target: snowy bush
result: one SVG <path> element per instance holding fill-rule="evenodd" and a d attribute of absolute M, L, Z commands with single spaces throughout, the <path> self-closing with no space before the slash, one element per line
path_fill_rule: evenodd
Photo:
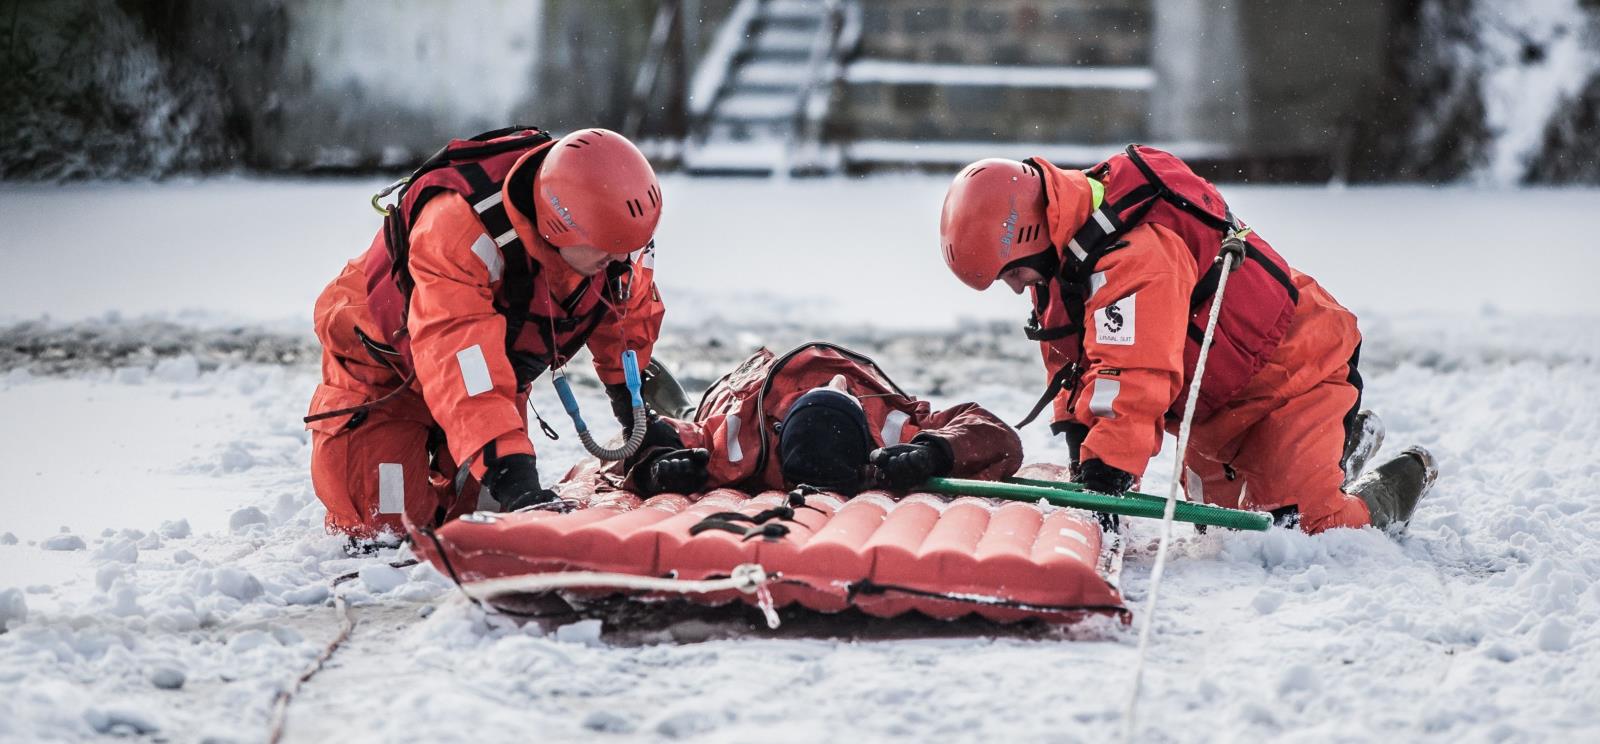
<path fill-rule="evenodd" d="M 215 169 L 235 159 L 238 149 L 225 137 L 225 102 L 211 68 L 176 59 L 157 47 L 146 28 L 112 0 L 11 3 L 9 17 L 0 17 L 0 66 L 7 71 L 0 79 L 0 149 L 0 178 L 72 179 L 156 176 Z M 142 11 L 157 17 L 170 9 L 152 5 Z"/>

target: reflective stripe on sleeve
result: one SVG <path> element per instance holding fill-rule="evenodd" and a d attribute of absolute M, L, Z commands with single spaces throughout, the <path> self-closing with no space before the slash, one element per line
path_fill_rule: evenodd
<path fill-rule="evenodd" d="M 379 497 L 378 510 L 380 514 L 398 514 L 404 512 L 404 477 L 402 464 L 396 463 L 379 463 L 378 468 L 378 485 Z"/>
<path fill-rule="evenodd" d="M 1113 404 L 1120 392 L 1120 381 L 1103 377 L 1097 377 L 1093 383 L 1094 389 L 1090 403 L 1090 410 L 1093 415 L 1104 418 L 1116 418 Z"/>
<path fill-rule="evenodd" d="M 494 389 L 484 355 L 480 346 L 475 344 L 458 352 L 456 356 L 468 397 L 472 397 Z"/>
<path fill-rule="evenodd" d="M 1107 281 L 1105 276 L 1106 272 L 1102 271 L 1091 274 L 1089 278 L 1089 286 L 1090 290 L 1089 297 L 1091 300 L 1097 292 L 1105 285 Z"/>
<path fill-rule="evenodd" d="M 481 214 L 497 205 L 501 203 L 503 198 L 503 193 L 497 190 L 491 196 L 487 197 L 475 204 L 473 208 L 477 213 Z"/>
<path fill-rule="evenodd" d="M 729 414 L 726 418 L 725 430 L 726 434 L 726 457 L 729 462 L 740 462 L 743 458 L 742 448 L 738 439 L 742 422 L 737 414 Z"/>
<path fill-rule="evenodd" d="M 902 443 L 904 424 L 909 420 L 909 415 L 901 411 L 895 410 L 888 413 L 880 433 L 884 448 Z"/>
<path fill-rule="evenodd" d="M 496 282 L 500 281 L 503 274 L 504 261 L 498 245 L 486 234 L 482 234 L 471 246 L 472 251 L 484 264 L 492 281 Z"/>

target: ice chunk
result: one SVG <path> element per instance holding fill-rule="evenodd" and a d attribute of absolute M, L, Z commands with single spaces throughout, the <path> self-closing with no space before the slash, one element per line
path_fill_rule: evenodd
<path fill-rule="evenodd" d="M 1570 647 L 1572 630 L 1563 621 L 1555 617 L 1551 617 L 1546 619 L 1540 628 L 1537 639 L 1538 649 L 1549 652 L 1560 652 L 1565 651 Z"/>
<path fill-rule="evenodd" d="M 406 575 L 401 570 L 382 563 L 376 563 L 363 566 L 359 571 L 359 577 L 368 590 L 375 593 L 383 593 L 391 591 L 407 582 Z"/>
<path fill-rule="evenodd" d="M 146 735 L 158 732 L 161 728 L 157 721 L 149 713 L 123 705 L 97 706 L 88 708 L 84 714 L 85 721 L 99 734 L 124 736 L 129 735 Z"/>
<path fill-rule="evenodd" d="M 172 558 L 175 563 L 181 564 L 195 561 L 198 558 L 192 553 L 185 549 L 179 549 L 173 553 Z"/>
<path fill-rule="evenodd" d="M 27 618 L 28 610 L 25 600 L 24 593 L 21 589 L 9 588 L 0 591 L 0 632 L 22 624 Z"/>
<path fill-rule="evenodd" d="M 19 542 L 17 538 L 12 532 L 6 532 L 0 535 L 0 545 L 15 545 Z"/>
<path fill-rule="evenodd" d="M 328 587 L 323 584 L 311 584 L 284 592 L 281 597 L 286 604 L 297 605 L 310 605 L 322 603 L 328 599 L 331 593 Z"/>
<path fill-rule="evenodd" d="M 602 710 L 596 710 L 586 716 L 582 724 L 584 728 L 593 731 L 615 734 L 628 734 L 634 732 L 636 728 L 636 722 L 629 718 L 612 711 Z"/>
<path fill-rule="evenodd" d="M 138 559 L 138 547 L 133 539 L 120 539 L 106 543 L 93 554 L 96 559 L 126 563 L 135 563 Z"/>
<path fill-rule="evenodd" d="M 577 622 L 561 626 L 555 630 L 555 639 L 560 642 L 588 645 L 601 645 L 602 619 L 587 619 Z"/>
<path fill-rule="evenodd" d="M 163 360 L 157 363 L 152 371 L 152 375 L 158 380 L 165 382 L 183 383 L 197 380 L 200 372 L 198 360 L 192 355 L 185 354 L 180 356 Z"/>
<path fill-rule="evenodd" d="M 1252 600 L 1252 605 L 1261 615 L 1270 614 L 1276 611 L 1282 604 L 1285 598 L 1282 593 L 1271 589 L 1264 589 Z"/>
<path fill-rule="evenodd" d="M 185 519 L 179 519 L 172 521 L 164 521 L 160 526 L 157 531 L 161 536 L 171 539 L 183 539 L 191 536 L 192 532 L 189 522 Z"/>
<path fill-rule="evenodd" d="M 81 537 L 68 533 L 54 535 L 42 543 L 43 550 L 60 551 L 74 551 L 86 549 L 87 545 Z"/>
<path fill-rule="evenodd" d="M 257 507 L 251 506 L 237 510 L 230 515 L 229 522 L 230 531 L 237 533 L 255 524 L 260 524 L 264 525 L 268 523 L 268 516 Z"/>
<path fill-rule="evenodd" d="M 127 573 L 126 566 L 113 562 L 104 564 L 97 568 L 95 576 L 96 586 L 102 591 L 109 591 L 113 584 Z"/>
<path fill-rule="evenodd" d="M 230 443 L 220 458 L 220 466 L 222 471 L 228 473 L 242 472 L 251 468 L 257 464 L 256 458 L 242 442 L 236 441 Z"/>
<path fill-rule="evenodd" d="M 186 681 L 186 674 L 182 666 L 174 662 L 163 662 L 157 664 L 150 669 L 149 679 L 152 685 L 160 689 L 173 690 L 181 689 Z"/>
<path fill-rule="evenodd" d="M 219 592 L 225 595 L 241 601 L 248 601 L 260 596 L 263 592 L 263 588 L 259 580 L 250 573 L 241 569 L 229 567 L 216 568 L 212 573 L 212 586 Z"/>

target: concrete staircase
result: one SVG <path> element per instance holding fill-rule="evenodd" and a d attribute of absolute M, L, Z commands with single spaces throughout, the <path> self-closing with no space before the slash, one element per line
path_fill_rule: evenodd
<path fill-rule="evenodd" d="M 821 121 L 826 116 L 832 77 L 837 74 L 837 0 L 740 0 L 696 73 L 691 105 L 693 133 L 683 155 L 685 169 L 702 174 L 754 175 L 813 171 L 830 167 L 817 142 Z"/>

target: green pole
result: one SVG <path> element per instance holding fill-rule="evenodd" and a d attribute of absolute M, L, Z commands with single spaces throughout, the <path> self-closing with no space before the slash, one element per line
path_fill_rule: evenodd
<path fill-rule="evenodd" d="M 1035 481 L 1019 483 L 947 478 L 931 478 L 919 489 L 933 493 L 982 497 L 1027 502 L 1045 501 L 1053 505 L 1128 516 L 1161 519 L 1164 513 L 1165 499 L 1145 494 L 1131 493 L 1124 496 L 1115 496 L 1088 491 L 1078 484 Z M 1178 501 L 1174 518 L 1178 521 L 1252 531 L 1266 531 L 1272 523 L 1269 514 Z"/>

